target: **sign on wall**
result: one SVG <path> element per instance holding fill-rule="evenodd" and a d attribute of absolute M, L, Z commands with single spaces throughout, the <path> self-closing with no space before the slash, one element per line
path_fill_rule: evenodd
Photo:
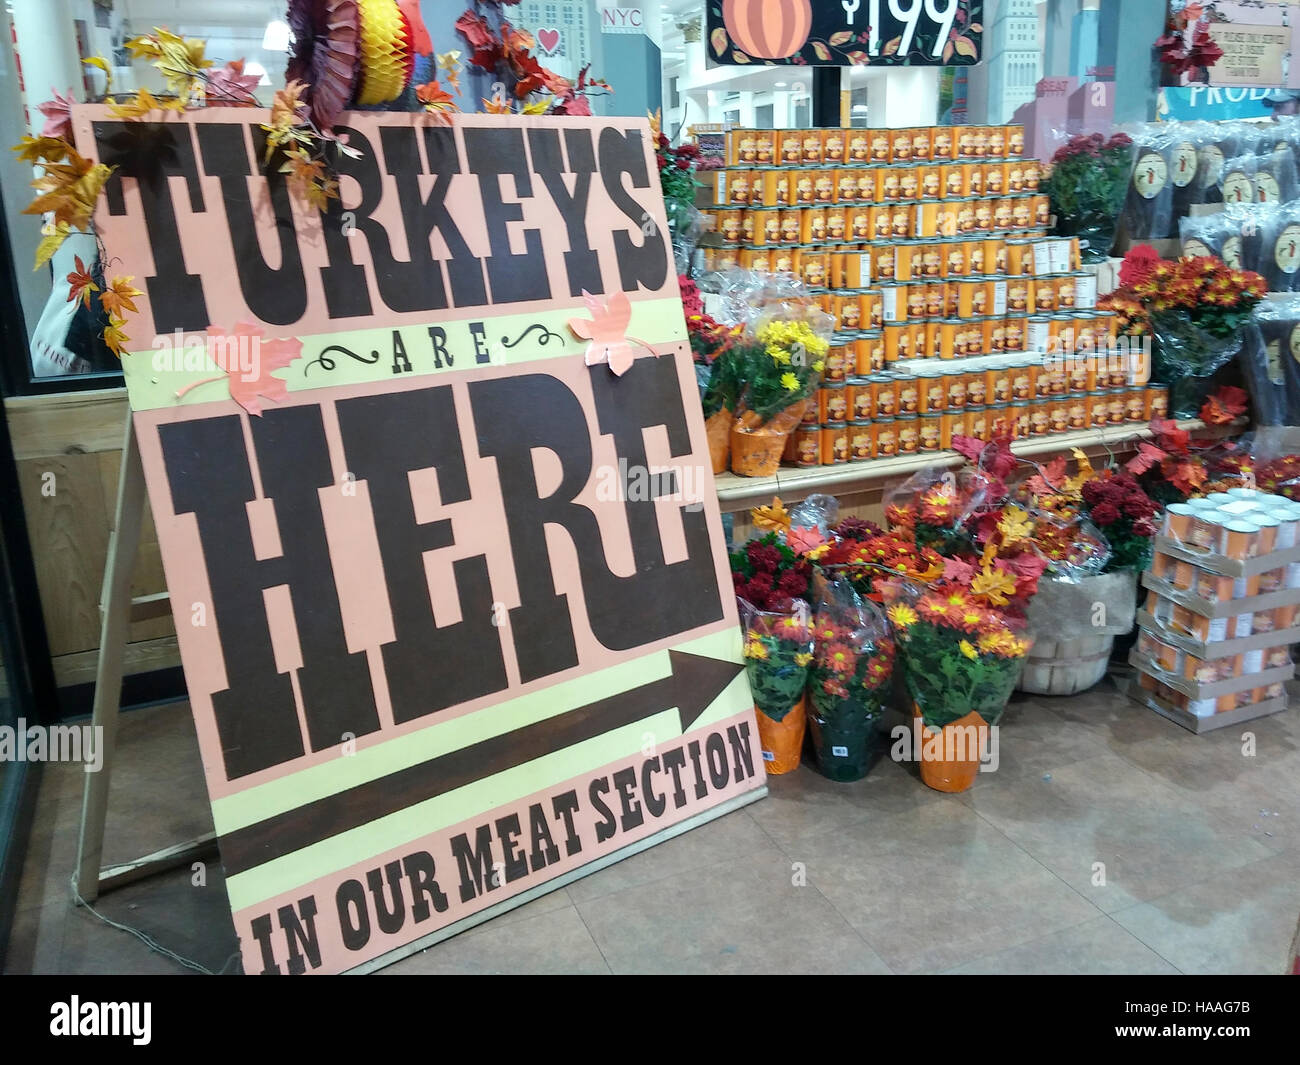
<path fill-rule="evenodd" d="M 143 290 L 123 361 L 245 972 L 337 972 L 388 960 L 524 893 L 537 894 L 626 849 L 761 794 L 764 780 L 704 432 L 648 129 L 644 120 L 459 117 L 448 127 L 408 113 L 345 115 L 352 159 L 340 158 L 343 197 L 322 214 L 291 195 L 275 165 L 262 169 L 264 112 L 229 109 L 130 123 L 91 106 L 76 110 L 77 146 L 116 168 L 95 221 L 108 252 Z"/>
<path fill-rule="evenodd" d="M 724 65 L 775 64 L 842 66 L 857 65 L 968 65 L 980 62 L 983 30 L 983 0 L 843 0 L 839 2 L 816 2 L 812 0 L 707 0 L 708 55 L 711 62 Z"/>

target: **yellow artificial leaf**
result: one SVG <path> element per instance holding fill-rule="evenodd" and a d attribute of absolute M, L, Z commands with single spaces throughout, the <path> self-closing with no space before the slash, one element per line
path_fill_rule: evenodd
<path fill-rule="evenodd" d="M 738 50 L 733 50 L 732 55 L 733 61 L 738 64 L 749 64 L 751 61 L 750 57 L 744 53 Z"/>
<path fill-rule="evenodd" d="M 546 114 L 555 100 L 551 97 L 544 98 L 532 101 L 524 105 L 521 113 L 527 115 L 539 115 Z"/>
<path fill-rule="evenodd" d="M 901 37 L 896 37 L 885 43 L 882 49 L 882 54 L 888 56 L 896 54 L 901 44 Z"/>
<path fill-rule="evenodd" d="M 812 46 L 813 50 L 818 59 L 828 63 L 832 58 L 832 54 L 826 44 L 820 41 L 813 41 Z"/>
<path fill-rule="evenodd" d="M 446 83 L 459 95 L 460 89 L 459 77 L 461 70 L 460 58 L 462 53 L 458 50 L 454 50 L 437 55 L 437 67 L 443 73 Z"/>
<path fill-rule="evenodd" d="M 764 531 L 782 531 L 790 528 L 791 520 L 790 516 L 779 497 L 774 497 L 771 504 L 757 507 L 752 509 L 751 516 L 755 528 Z"/>
<path fill-rule="evenodd" d="M 71 232 L 71 227 L 66 223 L 56 223 L 43 237 L 36 250 L 34 269 L 38 269 L 47 263 Z"/>
<path fill-rule="evenodd" d="M 162 52 L 157 40 L 147 35 L 134 38 L 126 41 L 125 46 L 133 58 L 155 59 L 161 57 Z"/>
<path fill-rule="evenodd" d="M 102 70 L 106 75 L 105 94 L 111 92 L 112 82 L 112 69 L 108 63 L 103 57 L 96 56 L 81 60 L 84 65 L 91 66 Z"/>
<path fill-rule="evenodd" d="M 963 36 L 958 36 L 954 41 L 956 52 L 960 55 L 972 58 L 976 58 L 978 54 L 976 47 L 973 42 Z"/>
<path fill-rule="evenodd" d="M 998 530 L 1002 535 L 1004 544 L 1010 545 L 1029 537 L 1033 531 L 1033 524 L 1027 512 L 1018 507 L 1010 506 L 1005 509 L 1004 514 L 998 525 Z"/>
<path fill-rule="evenodd" d="M 121 330 L 125 323 L 122 319 L 110 316 L 108 326 L 105 330 L 103 336 L 105 343 L 114 354 L 120 359 L 130 338 Z"/>
<path fill-rule="evenodd" d="M 1016 581 L 1011 575 L 1003 571 L 994 569 L 984 569 L 973 578 L 970 587 L 972 594 L 986 599 L 995 606 L 1007 605 L 1010 596 L 1015 595 Z"/>
<path fill-rule="evenodd" d="M 63 159 L 73 150 L 69 144 L 60 138 L 46 137 L 35 137 L 26 134 L 13 149 L 21 160 L 33 163 L 57 163 Z"/>
<path fill-rule="evenodd" d="M 109 102 L 109 111 L 115 116 L 127 120 L 133 120 L 142 118 L 155 110 L 165 109 L 163 103 L 155 98 L 146 88 L 141 88 L 135 95 L 122 102 Z"/>

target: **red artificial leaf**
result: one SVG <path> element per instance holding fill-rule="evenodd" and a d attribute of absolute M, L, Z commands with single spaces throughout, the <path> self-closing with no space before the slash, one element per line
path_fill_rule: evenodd
<path fill-rule="evenodd" d="M 1178 428 L 1177 423 L 1170 419 L 1152 419 L 1149 426 L 1157 444 L 1167 452 L 1184 455 L 1188 453 L 1190 435 L 1188 431 Z"/>
<path fill-rule="evenodd" d="M 951 447 L 973 463 L 978 461 L 985 446 L 984 442 L 978 439 L 958 434 L 951 438 Z"/>
<path fill-rule="evenodd" d="M 1058 456 L 1042 467 L 1040 473 L 1034 475 L 1027 480 L 1026 487 L 1033 495 L 1054 495 L 1065 479 L 1067 461 L 1064 455 Z"/>
<path fill-rule="evenodd" d="M 66 302 L 76 302 L 79 298 L 84 304 L 85 308 L 89 311 L 91 294 L 99 290 L 81 259 L 78 255 L 75 259 L 75 269 L 67 275 L 66 279 L 70 287 L 70 291 Z"/>
<path fill-rule="evenodd" d="M 502 44 L 484 18 L 471 10 L 466 10 L 454 25 L 472 48 L 471 63 L 492 72 L 503 55 Z"/>
<path fill-rule="evenodd" d="M 1135 476 L 1141 475 L 1166 458 L 1164 451 L 1146 442 L 1139 442 L 1137 454 L 1125 464 L 1125 469 Z"/>
<path fill-rule="evenodd" d="M 1208 424 L 1228 424 L 1244 413 L 1247 407 L 1248 397 L 1245 391 L 1234 386 L 1222 386 L 1208 397 L 1200 412 L 1200 419 Z"/>
<path fill-rule="evenodd" d="M 954 556 L 944 560 L 944 566 L 943 579 L 956 581 L 961 584 L 968 584 L 976 572 L 976 567 L 972 564 Z"/>

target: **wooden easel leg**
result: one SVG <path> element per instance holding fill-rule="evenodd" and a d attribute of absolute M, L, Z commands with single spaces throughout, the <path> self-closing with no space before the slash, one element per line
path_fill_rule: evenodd
<path fill-rule="evenodd" d="M 100 605 L 102 622 L 92 720 L 103 754 L 100 771 L 85 775 L 77 862 L 73 885 L 80 898 L 90 903 L 98 897 L 109 788 L 116 743 L 126 647 L 131 619 L 131 582 L 139 544 L 146 496 L 144 475 L 131 417 L 128 413 L 121 463 L 114 530 L 110 541 Z"/>

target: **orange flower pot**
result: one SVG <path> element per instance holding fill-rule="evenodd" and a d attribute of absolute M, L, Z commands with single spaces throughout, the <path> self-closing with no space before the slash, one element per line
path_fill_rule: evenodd
<path fill-rule="evenodd" d="M 920 723 L 921 746 L 918 752 L 922 781 L 932 789 L 947 793 L 959 793 L 968 790 L 973 784 L 979 771 L 981 755 L 988 745 L 988 722 L 974 710 L 939 730 L 924 725 L 920 711 L 914 706 L 914 714 Z"/>
<path fill-rule="evenodd" d="M 808 400 L 806 399 L 791 405 L 763 422 L 752 412 L 746 412 L 739 417 L 730 433 L 731 470 L 740 476 L 761 477 L 774 475 L 778 469 L 789 433 L 801 422 Z"/>
<path fill-rule="evenodd" d="M 801 699 L 779 722 L 769 717 L 756 707 L 759 738 L 766 771 L 769 775 L 779 775 L 791 772 L 799 767 L 806 723 L 805 699 Z"/>
<path fill-rule="evenodd" d="M 736 421 L 735 416 L 730 409 L 724 407 L 706 419 L 706 431 L 713 473 L 720 474 L 727 471 L 730 461 L 730 447 L 732 431 Z"/>

